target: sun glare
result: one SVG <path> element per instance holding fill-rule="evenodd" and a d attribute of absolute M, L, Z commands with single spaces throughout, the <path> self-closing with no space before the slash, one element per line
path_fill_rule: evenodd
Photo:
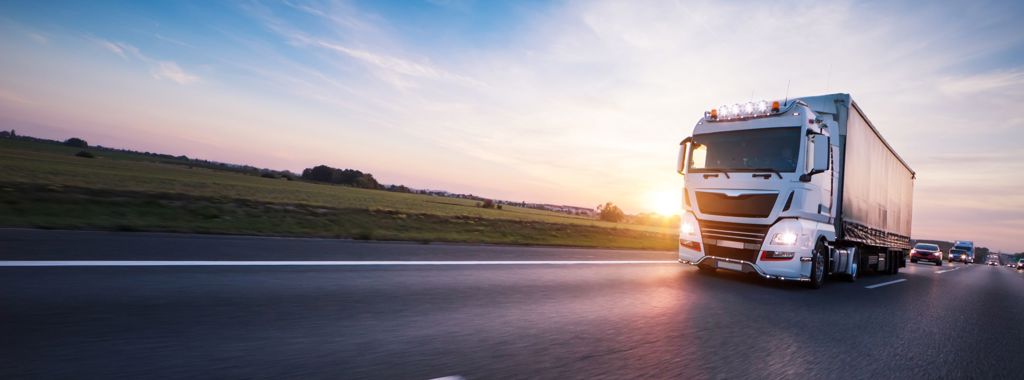
<path fill-rule="evenodd" d="M 678 214 L 681 208 L 681 196 L 679 191 L 658 191 L 656 192 L 652 192 L 649 196 L 649 208 L 658 213 L 666 216 Z"/>

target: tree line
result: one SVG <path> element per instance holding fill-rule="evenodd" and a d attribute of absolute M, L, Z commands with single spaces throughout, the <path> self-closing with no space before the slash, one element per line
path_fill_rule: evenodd
<path fill-rule="evenodd" d="M 374 178 L 372 174 L 352 169 L 340 169 L 331 167 L 324 165 L 321 165 L 311 168 L 304 169 L 300 178 L 310 181 L 329 183 L 369 189 L 384 189 L 384 187 Z"/>

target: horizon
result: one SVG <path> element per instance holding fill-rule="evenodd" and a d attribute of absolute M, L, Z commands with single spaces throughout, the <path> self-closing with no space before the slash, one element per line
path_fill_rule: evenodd
<path fill-rule="evenodd" d="M 1018 143 L 1024 135 L 1024 118 L 1015 115 L 1024 101 L 1024 36 L 1018 22 L 1024 3 L 990 2 L 925 10 L 910 3 L 712 3 L 635 6 L 616 2 L 481 2 L 452 0 L 415 3 L 359 2 L 210 3 L 208 8 L 189 3 L 62 3 L 59 9 L 43 9 L 30 3 L 0 4 L 5 53 L 0 59 L 0 128 L 49 139 L 82 138 L 94 144 L 297 172 L 319 164 L 371 172 L 380 182 L 546 204 L 595 205 L 611 200 L 630 213 L 655 212 L 679 197 L 683 179 L 672 170 L 679 140 L 688 135 L 704 111 L 719 104 L 840 92 L 851 94 L 895 151 L 916 171 L 912 238 L 925 240 L 970 240 L 993 251 L 1024 252 L 1015 234 L 1024 228 L 1024 179 L 1012 174 L 1024 169 Z"/>

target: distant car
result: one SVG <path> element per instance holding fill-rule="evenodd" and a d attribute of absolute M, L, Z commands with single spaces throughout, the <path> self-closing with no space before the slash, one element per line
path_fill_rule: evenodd
<path fill-rule="evenodd" d="M 942 253 L 939 247 L 935 244 L 923 243 L 917 243 L 911 251 L 910 260 L 913 264 L 919 261 L 926 261 L 931 262 L 938 266 L 942 266 Z"/>
<path fill-rule="evenodd" d="M 1017 270 L 1021 270 L 1024 269 L 1024 259 L 1021 260 L 1020 260 L 1016 263 L 1015 267 Z"/>
<path fill-rule="evenodd" d="M 954 248 L 949 251 L 948 257 L 948 261 L 952 263 L 953 262 L 965 262 L 966 264 L 968 258 L 967 251 L 959 249 Z"/>

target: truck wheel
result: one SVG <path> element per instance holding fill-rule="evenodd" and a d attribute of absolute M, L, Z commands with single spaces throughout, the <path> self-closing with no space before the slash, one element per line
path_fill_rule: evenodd
<path fill-rule="evenodd" d="M 916 259 L 911 259 L 911 261 L 910 259 L 911 263 L 916 263 L 919 261 Z"/>
<path fill-rule="evenodd" d="M 810 281 L 806 284 L 813 289 L 820 289 L 823 285 L 825 278 L 826 257 L 824 244 L 820 241 L 818 241 L 813 252 L 811 269 L 810 274 Z"/>
<path fill-rule="evenodd" d="M 899 259 L 898 261 L 899 253 L 896 251 L 889 251 L 887 255 L 887 263 L 888 267 L 886 273 L 890 275 L 894 275 L 898 274 L 899 270 Z"/>

